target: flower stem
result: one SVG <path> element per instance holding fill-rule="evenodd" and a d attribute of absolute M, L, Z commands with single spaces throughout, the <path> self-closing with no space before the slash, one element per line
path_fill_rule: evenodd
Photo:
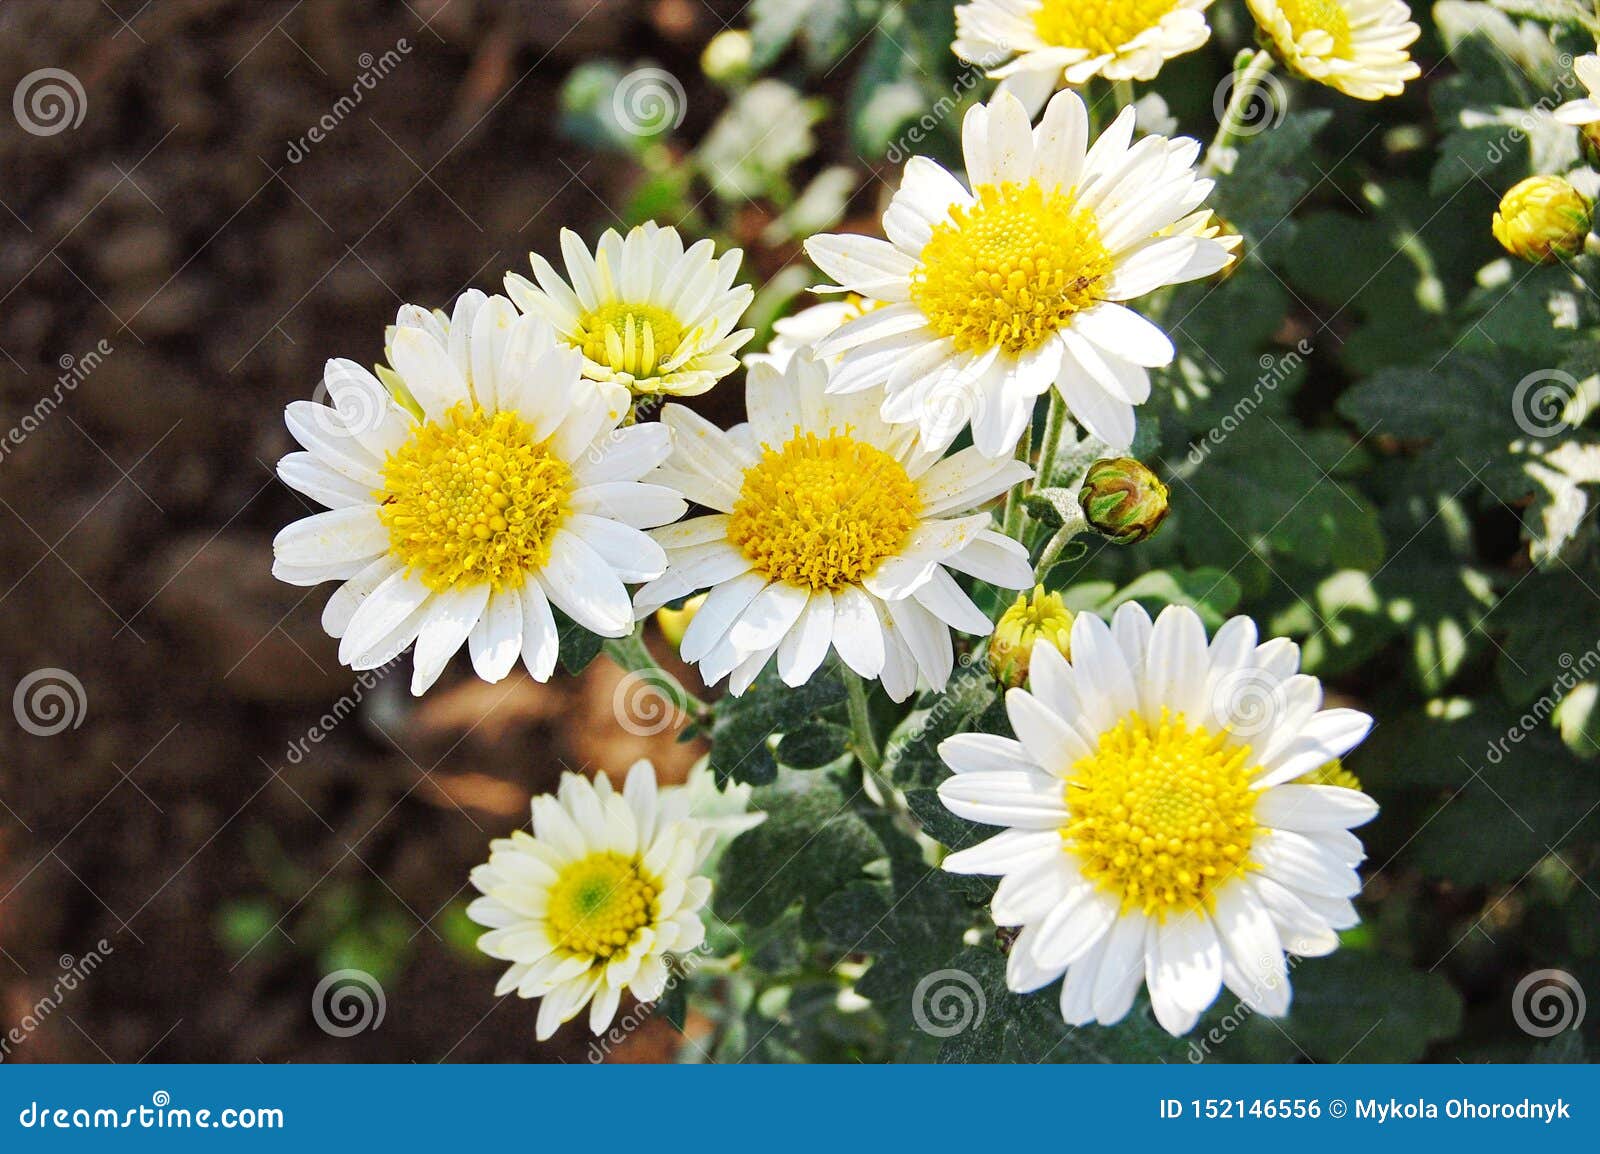
<path fill-rule="evenodd" d="M 1008 493 L 1004 508 L 1002 530 L 1006 536 L 1018 539 L 1022 528 L 1024 511 L 1022 503 L 1022 491 L 1024 482 L 1018 482 Z M 1032 424 L 1030 420 L 1019 439 L 1016 450 L 1016 459 L 1030 464 L 1032 453 Z"/>
<path fill-rule="evenodd" d="M 847 692 L 853 749 L 866 771 L 876 779 L 882 771 L 882 756 L 872 732 L 867 691 L 864 681 L 852 671 L 844 670 L 844 676 Z"/>
<path fill-rule="evenodd" d="M 1131 105 L 1135 102 L 1135 92 L 1133 82 L 1127 79 L 1120 79 L 1112 82 L 1112 89 L 1115 102 L 1118 111 Z"/>
<path fill-rule="evenodd" d="M 1052 387 L 1049 391 L 1049 404 L 1038 466 L 1033 481 L 1033 488 L 1050 486 L 1052 475 L 1058 455 L 1060 439 L 1064 430 L 1067 406 L 1058 389 Z"/>
<path fill-rule="evenodd" d="M 1218 131 L 1207 151 L 1202 170 L 1209 173 L 1220 169 L 1223 157 L 1246 123 L 1249 109 L 1257 90 L 1274 66 L 1274 58 L 1269 51 L 1262 49 L 1257 51 L 1245 66 L 1234 74 L 1234 84 L 1229 103 L 1219 124 Z"/>
<path fill-rule="evenodd" d="M 1087 528 L 1087 524 L 1081 512 L 1075 511 L 1073 515 L 1059 527 L 1044 548 L 1035 567 L 1036 576 L 1042 582 L 1049 570 L 1060 558 L 1066 547 L 1073 539 Z"/>
<path fill-rule="evenodd" d="M 634 632 L 623 637 L 606 639 L 603 648 L 608 657 L 627 672 L 641 674 L 667 698 L 671 706 L 697 723 L 709 716 L 710 706 L 688 690 L 669 672 L 659 665 L 644 643 L 642 622 Z"/>

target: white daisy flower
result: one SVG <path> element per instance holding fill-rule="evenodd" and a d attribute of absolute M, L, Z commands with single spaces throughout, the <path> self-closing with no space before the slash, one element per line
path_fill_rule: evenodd
<path fill-rule="evenodd" d="M 1054 384 L 1078 422 L 1117 451 L 1133 441 L 1135 407 L 1150 395 L 1149 368 L 1170 364 L 1175 350 L 1164 332 L 1122 304 L 1167 285 L 1209 276 L 1229 261 L 1228 248 L 1207 236 L 1162 234 L 1197 211 L 1213 185 L 1194 173 L 1198 142 L 1151 135 L 1132 143 L 1135 112 L 1127 108 L 1090 148 L 1086 109 L 1075 93 L 1061 92 L 1052 99 L 1037 130 L 1016 98 L 1004 92 L 967 112 L 963 148 L 972 192 L 932 160 L 914 156 L 883 220 L 888 241 L 853 235 L 818 235 L 805 244 L 813 261 L 843 287 L 888 304 L 844 325 L 817 345 L 820 356 L 845 355 L 831 387 L 841 394 L 885 385 L 884 419 L 919 423 L 928 446 L 945 447 L 969 419 L 975 444 L 988 456 L 1009 455 L 1030 418 L 1036 398 Z"/>
<path fill-rule="evenodd" d="M 1154 78 L 1166 60 L 1201 47 L 1210 35 L 1205 13 L 1212 0 L 1034 0 L 975 0 L 955 7 L 956 38 L 951 48 L 960 59 L 987 69 L 990 77 L 1002 80 L 1001 89 L 1016 94 L 1033 116 L 1058 87 L 1078 87 L 1098 75 L 1110 80 L 1148 80 Z"/>
<path fill-rule="evenodd" d="M 643 530 L 672 522 L 688 508 L 677 492 L 638 480 L 668 456 L 668 430 L 656 424 L 619 428 L 630 406 L 626 389 L 582 380 L 580 354 L 559 344 L 543 318 L 519 316 L 509 300 L 472 291 L 459 298 L 452 318 L 406 305 L 388 336 L 389 366 L 375 376 L 349 360 L 329 361 L 323 383 L 334 407 L 298 400 L 285 413 L 290 432 L 306 451 L 286 455 L 277 468 L 284 482 L 329 508 L 283 528 L 274 541 L 274 575 L 296 586 L 341 580 L 321 618 L 329 634 L 340 639 L 339 659 L 353 669 L 376 669 L 416 642 L 412 692 L 424 693 L 464 642 L 479 676 L 491 682 L 505 678 L 520 656 L 535 679 L 548 680 L 557 658 L 558 639 L 552 604 L 581 626 L 603 636 L 624 636 L 634 625 L 626 583 L 653 579 L 666 568 L 665 553 Z"/>
<path fill-rule="evenodd" d="M 986 636 L 991 623 L 951 576 L 950 569 L 1010 589 L 1033 584 L 1024 547 L 989 529 L 990 514 L 971 511 L 1032 474 L 1025 464 L 965 450 L 942 460 L 924 448 L 914 429 L 885 424 L 875 395 L 827 396 L 829 366 L 801 352 L 782 373 L 767 363 L 753 366 L 748 373 L 746 406 L 751 421 L 724 432 L 682 406 L 666 406 L 661 419 L 673 432 L 674 454 L 653 476 L 715 512 L 657 532 L 656 539 L 667 551 L 668 572 L 638 590 L 634 605 L 640 616 L 704 588 L 711 590 L 684 634 L 680 652 L 710 685 L 728 675 L 731 693 L 741 694 L 773 656 L 787 685 L 804 684 L 833 648 L 846 665 L 864 678 L 878 679 L 896 702 L 912 694 L 920 674 L 935 689 L 943 688 L 954 666 L 950 627 Z"/>
<path fill-rule="evenodd" d="M 947 871 L 1002 875 L 991 906 L 997 924 L 1022 928 L 1010 951 L 1006 981 L 1015 992 L 1035 991 L 1065 974 L 1060 1007 L 1067 1024 L 1114 1023 L 1127 1013 L 1142 982 L 1160 1023 L 1174 1035 L 1187 1032 L 1225 985 L 1253 1010 L 1275 1017 L 1287 1012 L 1290 994 L 1285 954 L 1326 955 L 1358 918 L 1350 900 L 1362 887 L 1355 868 L 1365 857 L 1361 842 L 1348 830 L 1373 818 L 1378 806 L 1360 790 L 1295 780 L 1338 758 L 1366 736 L 1372 719 L 1352 709 L 1323 709 L 1319 680 L 1298 673 L 1299 647 L 1284 638 L 1258 644 L 1255 624 L 1243 616 L 1228 621 L 1208 644 L 1199 616 L 1187 607 L 1168 607 L 1153 625 L 1138 604 L 1121 605 L 1109 627 L 1092 613 L 1078 614 L 1070 638 L 1071 663 L 1052 646 L 1034 646 L 1029 690 L 1011 689 L 1005 703 L 1018 740 L 974 732 L 946 739 L 939 753 L 955 773 L 938 791 L 952 813 L 1007 830 L 944 861 Z"/>
<path fill-rule="evenodd" d="M 1270 50 L 1290 71 L 1358 99 L 1373 100 L 1401 94 L 1405 83 L 1420 75 L 1420 67 L 1410 59 L 1407 49 L 1421 33 L 1403 0 L 1247 0 L 1257 24 L 1270 41 Z"/>
<path fill-rule="evenodd" d="M 633 228 L 624 239 L 616 230 L 606 230 L 592 255 L 575 232 L 563 228 L 560 241 L 569 277 L 564 280 L 539 253 L 529 254 L 537 284 L 517 274 L 506 274 L 506 292 L 523 312 L 542 316 L 553 324 L 560 340 L 582 351 L 584 375 L 591 380 L 621 384 L 636 394 L 696 395 L 705 392 L 738 366 L 737 353 L 754 331 L 734 328 L 754 297 L 751 286 L 734 284 L 743 253 L 736 248 L 714 258 L 712 241 L 700 240 L 686 250 L 676 229 L 649 223 Z"/>
<path fill-rule="evenodd" d="M 764 352 L 745 354 L 746 366 L 766 362 L 782 372 L 797 352 L 811 349 L 818 341 L 832 333 L 843 324 L 881 307 L 881 302 L 868 300 L 853 293 L 841 299 L 824 301 L 810 306 L 796 313 L 776 320 L 773 325 L 773 336 Z"/>
<path fill-rule="evenodd" d="M 1574 73 L 1586 90 L 1586 97 L 1563 103 L 1554 110 L 1553 115 L 1559 121 L 1576 127 L 1600 122 L 1600 56 L 1591 54 L 1578 57 L 1573 64 Z"/>
<path fill-rule="evenodd" d="M 667 956 L 695 950 L 706 937 L 700 912 L 712 892 L 712 881 L 698 874 L 719 838 L 715 827 L 692 816 L 689 791 L 683 787 L 657 788 L 655 771 L 647 760 L 633 765 L 620 795 L 603 774 L 591 781 L 576 773 L 564 773 L 557 794 L 532 799 L 532 835 L 520 830 L 491 843 L 490 861 L 473 869 L 470 882 L 483 894 L 468 906 L 468 917 L 491 930 L 477 941 L 483 953 L 511 964 L 496 986 L 496 997 L 515 991 L 522 998 L 542 998 L 536 1025 L 537 1038 L 544 1041 L 588 1004 L 590 1030 L 597 1035 L 609 1028 L 625 990 L 644 1003 L 660 998 L 668 982 Z"/>

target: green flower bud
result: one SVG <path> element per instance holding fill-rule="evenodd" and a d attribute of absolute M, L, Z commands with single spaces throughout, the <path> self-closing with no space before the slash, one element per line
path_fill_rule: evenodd
<path fill-rule="evenodd" d="M 704 74 L 714 82 L 724 83 L 741 79 L 747 75 L 753 55 L 753 45 L 750 33 L 744 30 L 728 29 L 714 36 L 703 51 L 700 62 Z"/>
<path fill-rule="evenodd" d="M 997 681 L 1009 688 L 1020 687 L 1026 683 L 1033 649 L 1040 642 L 1054 646 L 1064 657 L 1070 657 L 1070 633 L 1073 617 L 1058 594 L 1046 592 L 1042 586 L 1036 586 L 1031 595 L 1024 593 L 1000 616 L 990 640 L 987 656 L 990 672 Z"/>
<path fill-rule="evenodd" d="M 1131 544 L 1145 540 L 1155 533 L 1169 512 L 1167 487 L 1144 465 L 1131 457 L 1100 459 L 1089 467 L 1079 493 L 1079 503 L 1089 525 L 1116 544 Z"/>
<path fill-rule="evenodd" d="M 1522 180 L 1505 194 L 1492 221 L 1493 234 L 1507 251 L 1520 259 L 1536 264 L 1571 258 L 1582 251 L 1592 223 L 1592 206 L 1589 200 L 1570 183 L 1559 176 L 1539 175 Z"/>

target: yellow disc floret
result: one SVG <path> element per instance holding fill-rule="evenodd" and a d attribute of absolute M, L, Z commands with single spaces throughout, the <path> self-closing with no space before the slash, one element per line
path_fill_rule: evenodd
<path fill-rule="evenodd" d="M 1093 55 L 1113 54 L 1145 31 L 1158 25 L 1161 19 L 1177 7 L 1178 0 L 1044 0 L 1034 18 L 1035 30 L 1041 40 L 1051 46 L 1086 49 Z"/>
<path fill-rule="evenodd" d="M 574 954 L 606 959 L 629 946 L 643 929 L 655 923 L 660 885 L 644 873 L 638 861 L 610 851 L 591 854 L 563 868 L 548 893 L 546 916 L 550 936 L 557 946 Z"/>
<path fill-rule="evenodd" d="M 952 339 L 958 351 L 982 351 L 998 345 L 1014 355 L 1035 347 L 1067 323 L 1073 314 L 1095 304 L 1100 283 L 1111 270 L 1111 258 L 1101 242 L 1094 212 L 1078 205 L 1071 193 L 1045 192 L 1036 182 L 980 186 L 974 205 L 953 207 L 950 220 L 935 227 L 911 281 L 910 294 L 936 332 Z"/>
<path fill-rule="evenodd" d="M 528 572 L 548 562 L 551 539 L 567 515 L 572 483 L 571 471 L 514 411 L 491 413 L 461 404 L 449 410 L 442 423 L 428 422 L 407 442 L 388 456 L 383 469 L 383 488 L 378 491 L 379 516 L 389 535 L 391 552 L 435 591 L 485 582 L 497 590 L 520 587 Z"/>
<path fill-rule="evenodd" d="M 1064 793 L 1071 817 L 1061 834 L 1085 876 L 1121 900 L 1123 911 L 1137 909 L 1159 918 L 1209 907 L 1216 886 L 1249 867 L 1248 856 L 1257 828 L 1254 811 L 1257 794 L 1249 787 L 1250 747 L 1227 745 L 1227 735 L 1188 725 L 1182 714 L 1152 724 L 1133 712 L 1102 735 L 1093 753 L 1073 765 Z"/>
<path fill-rule="evenodd" d="M 651 377 L 677 352 L 685 336 L 681 324 L 671 312 L 657 305 L 613 302 L 586 314 L 580 319 L 575 340 L 588 360 L 634 377 Z"/>
<path fill-rule="evenodd" d="M 1309 33 L 1322 33 L 1332 41 L 1331 49 L 1315 49 L 1317 55 L 1342 59 L 1350 59 L 1353 44 L 1349 14 L 1340 0 L 1279 0 L 1278 7 L 1291 26 L 1297 42 L 1303 41 Z"/>
<path fill-rule="evenodd" d="M 870 576 L 884 559 L 900 551 L 917 522 L 920 505 L 915 486 L 900 462 L 877 448 L 843 433 L 825 437 L 798 433 L 780 448 L 765 447 L 760 462 L 747 471 L 728 526 L 728 539 L 746 555 L 755 569 L 773 580 L 814 590 L 836 590 Z"/>

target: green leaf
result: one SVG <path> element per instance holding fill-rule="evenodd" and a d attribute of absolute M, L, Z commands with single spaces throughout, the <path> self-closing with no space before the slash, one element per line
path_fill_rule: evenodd
<path fill-rule="evenodd" d="M 979 662 L 959 673 L 948 685 L 945 693 L 933 696 L 930 703 L 911 711 L 890 734 L 884 749 L 884 771 L 892 782 L 902 788 L 933 786 L 950 774 L 937 753 L 938 744 L 950 735 L 975 729 L 1006 734 L 1010 732 L 995 682 L 988 676 L 985 665 Z"/>
<path fill-rule="evenodd" d="M 771 747 L 772 739 L 800 727 L 825 710 L 840 706 L 844 700 L 844 688 L 835 669 L 825 666 L 803 686 L 794 689 L 783 684 L 775 668 L 769 665 L 741 697 L 725 697 L 718 704 L 711 730 L 710 764 L 720 787 L 731 781 L 761 785 L 774 781 L 778 764 Z"/>
<path fill-rule="evenodd" d="M 1461 997 L 1441 974 L 1419 972 L 1390 957 L 1346 949 L 1328 957 L 1299 960 L 1292 976 L 1293 998 L 1289 1017 L 1279 1024 L 1300 1050 L 1318 1062 L 1414 1062 L 1423 1058 L 1430 1044 L 1455 1036 L 1461 1026 Z"/>
<path fill-rule="evenodd" d="M 785 734 L 774 751 L 778 764 L 795 769 L 821 769 L 848 753 L 849 731 L 845 727 L 821 721 L 806 724 Z"/>
<path fill-rule="evenodd" d="M 570 674 L 575 676 L 583 672 L 602 650 L 604 639 L 582 627 L 552 606 L 552 612 L 558 628 L 559 658 L 562 667 Z"/>
<path fill-rule="evenodd" d="M 1213 202 L 1218 212 L 1245 236 L 1247 251 L 1262 259 L 1271 259 L 1270 253 L 1285 244 L 1294 230 L 1292 214 L 1310 186 L 1312 167 L 1303 161 L 1317 136 L 1333 116 L 1327 109 L 1288 114 L 1274 129 L 1244 141 L 1234 171 L 1218 180 Z"/>
<path fill-rule="evenodd" d="M 1175 477 L 1171 532 L 1194 562 L 1233 572 L 1240 559 L 1252 555 L 1268 566 L 1287 559 L 1312 568 L 1374 568 L 1383 560 L 1384 542 L 1376 513 L 1367 500 L 1330 474 L 1345 465 L 1354 448 L 1345 437 L 1329 433 L 1292 433 L 1269 420 L 1247 421 L 1213 450 L 1192 478 Z"/>
<path fill-rule="evenodd" d="M 831 774 L 784 770 L 772 784 L 756 788 L 751 799 L 751 808 L 768 814 L 765 822 L 735 839 L 722 857 L 714 900 L 715 911 L 722 920 L 754 926 L 765 926 L 799 901 L 809 916 L 827 897 L 862 877 L 867 864 L 884 856 L 884 846 L 857 808 L 865 803 L 858 788 Z"/>

